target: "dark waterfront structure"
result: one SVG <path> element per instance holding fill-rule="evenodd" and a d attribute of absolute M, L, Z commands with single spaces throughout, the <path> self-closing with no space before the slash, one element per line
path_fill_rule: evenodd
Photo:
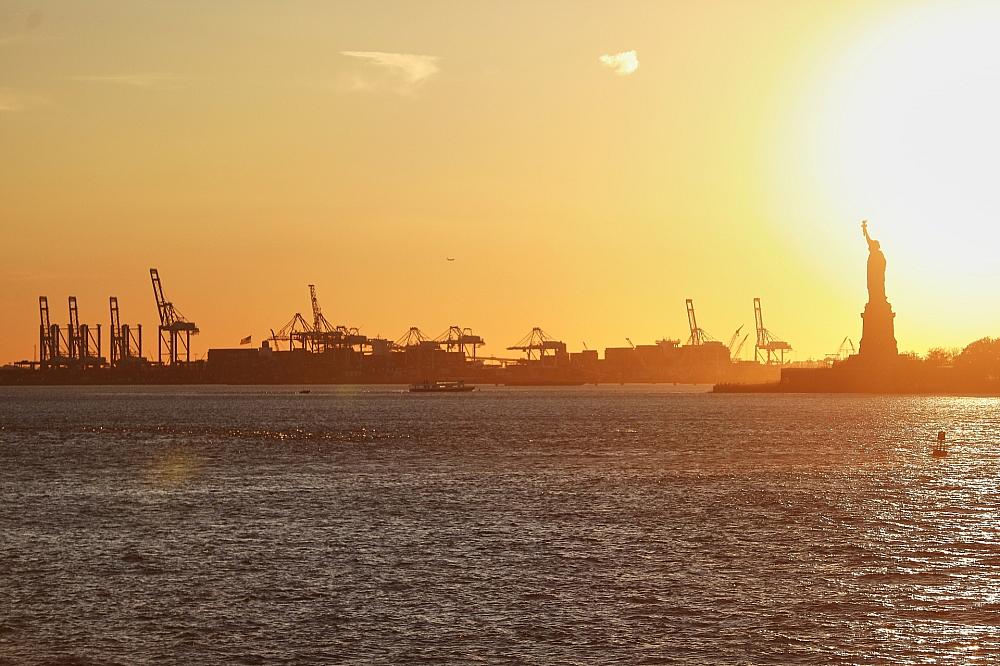
<path fill-rule="evenodd" d="M 879 242 L 870 238 L 866 220 L 861 227 L 869 249 L 867 268 L 868 301 L 862 314 L 863 332 L 858 353 L 824 368 L 806 368 L 782 367 L 778 383 L 753 385 L 723 383 L 715 386 L 715 392 L 859 393 L 908 394 L 979 394 L 1000 395 L 1000 378 L 965 368 L 960 370 L 950 366 L 933 366 L 913 356 L 899 356 L 894 331 L 894 313 L 886 296 L 885 283 L 886 260 Z"/>
<path fill-rule="evenodd" d="M 122 324 L 117 296 L 110 296 L 110 362 L 102 354 L 101 326 L 80 325 L 76 297 L 69 297 L 70 324 L 64 328 L 51 322 L 47 296 L 39 297 L 39 361 L 24 361 L 0 369 L 0 385 L 126 384 L 397 384 L 444 381 L 454 382 L 557 386 L 602 383 L 676 383 L 695 384 L 776 382 L 788 343 L 777 340 L 763 327 L 759 299 L 754 300 L 757 329 L 757 357 L 767 350 L 767 363 L 739 361 L 739 352 L 748 335 L 739 342 L 740 326 L 727 345 L 713 338 L 698 325 L 691 298 L 686 300 L 690 337 L 684 346 L 676 339 L 661 339 L 654 344 L 638 345 L 606 349 L 602 360 L 595 349 L 569 353 L 566 343 L 536 327 L 506 351 L 518 353 L 507 357 L 484 356 L 478 351 L 486 341 L 469 327 L 453 325 L 433 339 L 414 325 L 396 340 L 364 336 L 358 328 L 332 324 L 322 313 L 315 284 L 308 284 L 312 321 L 299 312 L 256 347 L 247 347 L 249 336 L 236 348 L 209 349 L 205 360 L 192 359 L 190 341 L 200 330 L 165 297 L 157 268 L 149 269 L 159 319 L 156 361 L 143 357 L 142 325 Z"/>
<path fill-rule="evenodd" d="M 0 368 L 0 384 L 346 384 L 407 384 L 434 381 L 540 386 L 577 385 L 597 383 L 666 383 L 711 384 L 723 381 L 743 383 L 777 381 L 780 366 L 732 360 L 725 346 L 717 341 L 700 345 L 680 345 L 669 339 L 653 345 L 605 349 L 605 358 L 599 358 L 597 349 L 573 353 L 565 351 L 565 343 L 555 341 L 544 355 L 518 359 L 476 358 L 462 349 L 450 348 L 446 339 L 425 339 L 407 346 L 373 338 L 356 347 L 344 345 L 316 351 L 300 348 L 275 348 L 269 340 L 254 348 L 210 349 L 206 360 L 173 364 L 132 361 L 95 368 L 69 366 L 40 370 L 18 367 Z"/>
<path fill-rule="evenodd" d="M 64 329 L 50 321 L 47 297 L 39 297 L 41 362 L 25 361 L 0 369 L 0 385 L 131 384 L 399 384 L 441 381 L 539 386 L 558 386 L 600 383 L 672 383 L 695 384 L 775 382 L 779 376 L 780 361 L 761 363 L 738 360 L 743 341 L 738 343 L 739 328 L 728 346 L 714 339 L 698 326 L 691 299 L 686 301 L 691 334 L 686 345 L 675 339 L 663 339 L 654 343 L 606 349 L 602 360 L 596 350 L 569 352 L 566 344 L 536 327 L 506 351 L 519 353 L 519 357 L 482 356 L 478 351 L 486 342 L 470 328 L 454 325 L 434 339 L 414 326 L 396 340 L 365 336 L 356 328 L 330 323 L 321 311 L 315 285 L 309 285 L 312 321 L 298 313 L 257 347 L 209 349 L 205 360 L 192 360 L 189 339 L 200 331 L 164 295 L 157 269 L 149 270 L 159 317 L 157 361 L 144 358 L 142 326 L 122 324 L 117 297 L 110 297 L 110 363 L 102 357 L 100 329 L 79 325 L 75 298 L 70 297 L 70 325 Z M 774 340 L 761 324 L 758 299 L 754 299 L 758 323 L 758 348 L 763 334 L 769 347 L 789 349 L 789 344 Z"/>

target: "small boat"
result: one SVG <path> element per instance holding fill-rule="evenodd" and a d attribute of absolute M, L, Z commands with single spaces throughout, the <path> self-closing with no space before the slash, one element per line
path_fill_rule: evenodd
<path fill-rule="evenodd" d="M 307 389 L 305 390 L 301 390 L 300 389 L 299 394 L 307 394 L 311 393 L 311 391 Z"/>
<path fill-rule="evenodd" d="M 427 381 L 411 385 L 408 391 L 417 393 L 432 392 L 467 392 L 475 390 L 475 386 L 466 385 L 463 380 L 457 381 L 437 381 L 433 382 Z"/>

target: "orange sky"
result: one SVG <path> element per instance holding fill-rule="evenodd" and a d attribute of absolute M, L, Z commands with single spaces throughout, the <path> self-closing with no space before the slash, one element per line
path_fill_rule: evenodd
<path fill-rule="evenodd" d="M 738 325 L 753 326 L 752 297 L 761 296 L 769 329 L 792 344 L 799 360 L 835 351 L 843 336 L 860 337 L 867 253 L 858 222 L 867 217 L 888 258 L 887 286 L 901 351 L 961 345 L 984 335 L 1000 335 L 998 229 L 1000 194 L 993 181 L 999 148 L 1000 8 L 988 2 L 355 2 L 12 2 L 0 2 L 0 214 L 5 250 L 0 270 L 0 362 L 30 357 L 37 338 L 37 296 L 48 295 L 56 320 L 64 323 L 67 295 L 79 297 L 82 321 L 107 324 L 107 296 L 118 295 L 124 319 L 147 326 L 147 354 L 154 351 L 156 316 L 147 268 L 159 267 L 167 297 L 201 327 L 195 354 L 253 335 L 255 343 L 308 306 L 307 283 L 317 283 L 326 318 L 394 339 L 412 324 L 435 336 L 452 324 L 475 328 L 498 354 L 537 324 L 578 350 L 686 336 L 685 297 L 695 298 L 701 327 L 725 342 Z"/>

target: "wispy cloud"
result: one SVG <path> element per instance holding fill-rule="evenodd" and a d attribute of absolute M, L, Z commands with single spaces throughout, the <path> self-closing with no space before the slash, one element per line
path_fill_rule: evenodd
<path fill-rule="evenodd" d="M 639 61 L 635 49 L 614 54 L 609 54 L 601 55 L 598 59 L 602 64 L 614 71 L 616 75 L 626 76 L 635 72 L 639 66 Z"/>
<path fill-rule="evenodd" d="M 39 96 L 9 88 L 4 88 L 0 87 L 0 113 L 5 112 L 13 112 L 20 111 L 42 105 L 45 100 Z"/>
<path fill-rule="evenodd" d="M 341 55 L 361 60 L 370 66 L 363 72 L 354 72 L 348 82 L 348 87 L 358 90 L 388 90 L 402 94 L 409 94 L 440 71 L 438 64 L 439 58 L 435 56 L 369 51 L 341 51 Z"/>
<path fill-rule="evenodd" d="M 171 89 L 179 87 L 186 79 L 169 73 L 134 73 L 132 74 L 95 75 L 84 75 L 69 77 L 73 81 L 100 83 L 115 85 L 120 85 L 139 88 L 167 88 Z"/>

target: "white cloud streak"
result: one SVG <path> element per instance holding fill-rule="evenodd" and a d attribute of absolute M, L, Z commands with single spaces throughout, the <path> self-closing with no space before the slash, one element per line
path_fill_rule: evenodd
<path fill-rule="evenodd" d="M 409 94 L 440 71 L 438 64 L 439 58 L 435 56 L 369 51 L 340 51 L 341 55 L 360 60 L 372 66 L 365 72 L 356 72 L 350 77 L 349 88 L 356 90 L 388 90 L 402 94 Z"/>
<path fill-rule="evenodd" d="M 639 65 L 639 61 L 635 49 L 614 54 L 608 54 L 602 55 L 598 58 L 599 62 L 614 71 L 616 75 L 625 76 L 630 75 L 638 69 Z"/>

